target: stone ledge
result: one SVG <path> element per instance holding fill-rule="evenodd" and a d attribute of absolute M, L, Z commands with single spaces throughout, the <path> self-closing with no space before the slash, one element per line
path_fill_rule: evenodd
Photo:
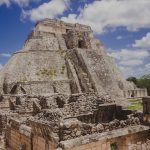
<path fill-rule="evenodd" d="M 58 82 L 68 83 L 72 80 L 69 79 L 61 79 L 57 80 L 47 80 L 43 81 L 45 80 L 41 81 L 28 81 L 20 82 L 16 82 L 12 83 L 14 82 L 10 83 L 10 85 L 17 84 L 27 84 L 27 85 L 41 83 L 60 83 Z"/>
<path fill-rule="evenodd" d="M 71 140 L 63 141 L 60 142 L 61 147 L 67 149 L 74 147 L 80 146 L 86 144 L 93 142 L 102 140 L 106 140 L 118 137 L 127 135 L 136 133 L 144 131 L 146 131 L 150 130 L 150 127 L 141 125 L 136 125 L 138 126 L 133 126 L 125 128 L 123 128 L 107 132 L 100 133 L 96 134 L 88 135 L 77 138 Z"/>

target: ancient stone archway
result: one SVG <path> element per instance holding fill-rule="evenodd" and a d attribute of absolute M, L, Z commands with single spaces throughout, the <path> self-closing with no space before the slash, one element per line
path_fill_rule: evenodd
<path fill-rule="evenodd" d="M 11 94 L 16 94 L 17 86 L 19 85 L 14 85 L 11 90 L 10 93 Z"/>
<path fill-rule="evenodd" d="M 21 85 L 15 84 L 12 88 L 10 92 L 10 94 L 26 94 L 26 91 L 25 90 Z"/>

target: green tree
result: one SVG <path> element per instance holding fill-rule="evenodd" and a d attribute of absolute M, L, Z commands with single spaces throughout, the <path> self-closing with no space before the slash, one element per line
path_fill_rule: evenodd
<path fill-rule="evenodd" d="M 146 75 L 142 76 L 142 77 L 138 79 L 135 77 L 131 77 L 127 78 L 127 81 L 131 81 L 135 83 L 135 85 L 139 88 L 147 88 L 148 94 L 149 96 L 150 94 L 150 75 Z"/>
<path fill-rule="evenodd" d="M 137 85 L 136 83 L 137 87 L 142 88 L 147 88 L 148 94 L 149 96 L 150 94 L 150 79 L 146 78 L 145 79 L 141 78 L 137 80 Z"/>
<path fill-rule="evenodd" d="M 137 82 L 137 78 L 135 77 L 130 77 L 126 79 L 128 80 L 126 81 L 130 81 L 134 83 L 135 85 Z"/>

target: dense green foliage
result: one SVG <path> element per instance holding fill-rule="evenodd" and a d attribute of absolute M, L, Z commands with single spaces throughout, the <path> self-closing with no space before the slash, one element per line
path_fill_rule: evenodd
<path fill-rule="evenodd" d="M 131 77 L 127 78 L 127 81 L 131 81 L 136 84 L 137 82 L 137 81 L 136 77 Z"/>
<path fill-rule="evenodd" d="M 135 83 L 138 88 L 147 88 L 148 92 L 148 95 L 150 95 L 150 75 L 146 75 L 142 76 L 142 77 L 138 79 L 135 77 L 130 77 L 126 80 L 128 81 L 131 81 Z"/>

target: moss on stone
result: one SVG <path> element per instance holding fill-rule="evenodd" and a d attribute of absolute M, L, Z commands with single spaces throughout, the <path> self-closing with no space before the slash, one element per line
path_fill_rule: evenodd
<path fill-rule="evenodd" d="M 64 64 L 61 68 L 61 74 L 64 74 L 65 70 L 65 66 Z"/>
<path fill-rule="evenodd" d="M 47 69 L 48 68 L 43 68 L 41 69 L 35 74 L 42 77 L 51 79 L 56 76 L 57 71 L 55 71 L 57 70 L 53 68 Z"/>
<path fill-rule="evenodd" d="M 21 79 L 20 82 L 27 82 L 28 81 L 26 77 L 25 77 Z"/>

